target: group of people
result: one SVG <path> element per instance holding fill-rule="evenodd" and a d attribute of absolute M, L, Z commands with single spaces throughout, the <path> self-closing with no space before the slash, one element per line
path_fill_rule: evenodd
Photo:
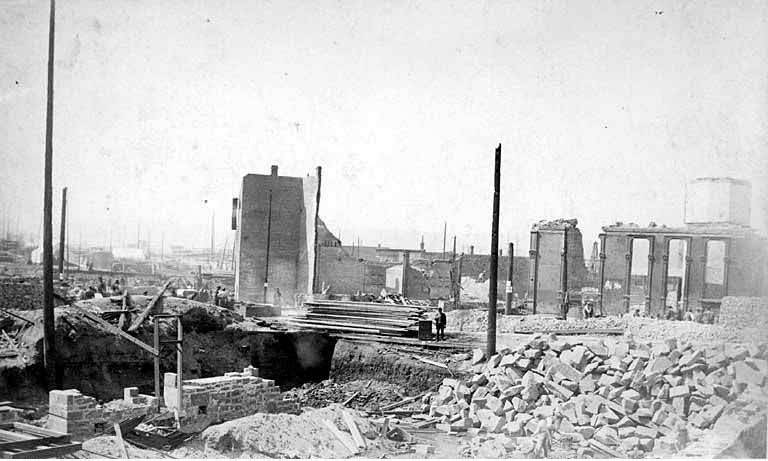
<path fill-rule="evenodd" d="M 100 275 L 96 286 L 90 285 L 84 288 L 84 284 L 76 283 L 73 288 L 68 291 L 68 296 L 77 300 L 100 298 L 111 296 L 119 296 L 123 294 L 123 291 L 120 280 L 116 278 L 108 284 Z"/>
<path fill-rule="evenodd" d="M 225 287 L 217 286 L 213 294 L 213 301 L 216 306 L 227 308 L 232 308 L 233 302 Z"/>

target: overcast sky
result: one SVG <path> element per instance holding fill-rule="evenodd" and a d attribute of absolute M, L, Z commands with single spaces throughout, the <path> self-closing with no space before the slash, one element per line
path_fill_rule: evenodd
<path fill-rule="evenodd" d="M 517 242 L 520 254 L 528 253 L 528 229 L 535 220 L 578 217 L 587 249 L 602 226 L 616 221 L 681 225 L 686 181 L 698 176 L 735 176 L 753 182 L 752 224 L 765 232 L 768 220 L 768 1 L 743 1 L 317 1 L 61 0 L 57 1 L 54 144 L 54 223 L 57 227 L 61 186 L 69 186 L 70 242 L 106 243 L 111 229 L 115 245 L 135 241 L 138 228 L 157 245 L 164 232 L 166 243 L 208 246 L 211 208 L 216 210 L 216 241 L 231 244 L 230 203 L 246 173 L 268 173 L 271 164 L 280 164 L 280 174 L 302 176 L 323 165 L 321 216 L 346 244 L 359 237 L 367 245 L 416 246 L 424 233 L 428 249 L 441 249 L 443 220 L 448 222 L 448 236 L 457 234 L 460 249 L 474 243 L 479 250 L 489 249 L 494 146 L 502 142 L 501 240 Z M 48 1 L 0 0 L 0 212 L 30 232 L 41 227 Z"/>

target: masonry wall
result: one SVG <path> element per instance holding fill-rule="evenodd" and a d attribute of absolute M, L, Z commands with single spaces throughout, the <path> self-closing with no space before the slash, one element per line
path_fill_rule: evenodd
<path fill-rule="evenodd" d="M 560 310 L 561 272 L 564 231 L 562 229 L 556 230 L 532 230 L 535 235 L 533 240 L 538 239 L 538 249 L 531 258 L 530 265 L 536 264 L 535 280 L 531 280 L 529 287 L 529 297 L 532 296 L 535 283 L 536 295 L 536 312 L 544 314 L 559 314 Z M 567 265 L 568 289 L 571 293 L 584 287 L 588 278 L 583 255 L 583 246 L 581 233 L 578 228 L 568 228 Z M 576 314 L 576 311 L 572 310 L 572 314 Z"/>
<path fill-rule="evenodd" d="M 155 413 L 157 408 L 157 401 L 155 397 L 138 393 L 138 388 L 133 387 L 124 389 L 124 398 L 103 404 L 99 404 L 95 398 L 81 394 L 79 390 L 74 389 L 49 391 L 49 401 L 48 418 L 46 424 L 47 428 L 54 431 L 71 434 L 74 438 L 85 438 L 97 435 L 121 421 L 143 415 L 151 415 Z"/>
<path fill-rule="evenodd" d="M 311 289 L 314 236 L 315 205 L 308 209 L 307 204 L 317 193 L 317 179 L 279 176 L 250 174 L 243 178 L 239 207 L 238 230 L 236 240 L 236 269 L 235 292 L 238 300 L 254 302 L 264 302 L 263 293 L 267 256 L 267 240 L 271 190 L 272 196 L 269 258 L 269 282 L 267 302 L 273 302 L 278 288 L 284 301 L 289 302 L 298 294 L 308 293 Z"/>
<path fill-rule="evenodd" d="M 664 262 L 666 250 L 666 239 L 691 239 L 688 254 L 690 261 L 687 288 L 680 298 L 682 304 L 687 296 L 688 310 L 695 311 L 703 306 L 702 300 L 718 301 L 724 296 L 765 296 L 768 292 L 768 250 L 765 239 L 749 235 L 745 236 L 711 235 L 693 235 L 657 232 L 645 234 L 639 231 L 633 232 L 607 232 L 604 238 L 605 244 L 601 251 L 605 256 L 604 277 L 602 283 L 603 307 L 607 314 L 618 315 L 625 313 L 626 276 L 629 262 L 629 244 L 632 234 L 637 238 L 654 236 L 652 258 L 648 263 L 653 267 L 650 282 L 650 316 L 664 315 L 668 303 L 664 297 L 663 285 L 664 275 Z M 727 263 L 727 287 L 723 285 L 705 284 L 707 244 L 708 240 L 719 240 L 724 238 L 730 241 Z M 634 291 L 630 301 L 631 305 L 641 304 L 645 296 Z"/>
<path fill-rule="evenodd" d="M 477 281 L 484 281 L 489 277 L 490 265 L 490 255 L 472 255 L 464 254 L 462 257 L 462 277 L 470 277 Z M 521 256 L 515 256 L 514 260 L 513 277 L 513 292 L 518 294 L 519 298 L 523 298 L 529 287 L 529 258 Z M 498 284 L 497 291 L 499 299 L 505 299 L 506 293 L 506 287 L 509 269 L 509 255 L 499 257 L 498 262 Z M 516 249 L 516 254 L 521 251 L 520 249 Z"/>
<path fill-rule="evenodd" d="M 298 402 L 291 400 L 284 400 L 274 381 L 257 377 L 259 369 L 248 367 L 241 372 L 227 373 L 223 376 L 187 380 L 183 381 L 181 406 L 178 401 L 177 374 L 167 372 L 164 377 L 164 397 L 167 408 L 171 410 L 179 410 L 182 425 L 196 424 L 201 420 L 213 424 L 239 418 L 259 412 L 272 413 L 299 412 Z"/>
<path fill-rule="evenodd" d="M 368 261 L 362 261 L 349 255 L 340 247 L 320 247 L 318 261 L 318 287 L 330 286 L 330 292 L 338 294 L 353 294 L 358 292 L 378 295 L 385 286 L 385 275 L 386 265 Z"/>

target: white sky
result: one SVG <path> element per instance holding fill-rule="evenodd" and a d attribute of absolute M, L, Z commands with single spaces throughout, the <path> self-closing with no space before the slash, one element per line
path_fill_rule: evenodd
<path fill-rule="evenodd" d="M 460 249 L 474 243 L 479 252 L 489 249 L 494 146 L 503 143 L 500 246 L 515 240 L 519 254 L 527 254 L 529 225 L 542 218 L 578 217 L 588 252 L 601 226 L 617 221 L 674 225 L 682 223 L 685 182 L 697 176 L 731 175 L 753 183 L 752 224 L 765 232 L 768 218 L 768 2 L 724 1 L 318 1 L 58 0 L 57 7 L 54 162 L 55 226 L 58 222 L 60 187 L 69 186 L 71 242 L 106 243 L 111 228 L 116 246 L 152 229 L 151 239 L 204 247 L 209 243 L 210 213 L 202 201 L 208 199 L 216 211 L 218 246 L 229 237 L 230 204 L 245 173 L 268 173 L 271 164 L 280 164 L 280 174 L 301 176 L 323 165 L 321 216 L 347 245 L 359 236 L 365 244 L 415 247 L 424 233 L 428 249 L 441 249 L 443 220 L 448 220 L 448 235 L 458 234 Z M 30 232 L 41 226 L 48 2 L 43 0 L 0 0 L 0 212 Z"/>

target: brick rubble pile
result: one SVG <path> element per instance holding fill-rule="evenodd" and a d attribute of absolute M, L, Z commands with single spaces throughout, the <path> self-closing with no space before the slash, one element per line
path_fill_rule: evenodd
<path fill-rule="evenodd" d="M 497 434 L 511 438 L 512 442 L 530 443 L 530 436 L 541 433 L 541 426 L 556 432 L 558 440 L 569 440 L 578 445 L 581 457 L 588 449 L 606 454 L 638 457 L 650 453 L 671 453 L 702 436 L 723 414 L 736 414 L 745 417 L 765 411 L 768 394 L 765 387 L 768 368 L 765 346 L 724 345 L 699 348 L 671 339 L 655 345 L 625 341 L 611 342 L 569 343 L 554 336 L 536 335 L 529 343 L 514 350 L 504 349 L 486 360 L 481 350 L 476 350 L 472 359 L 474 373 L 469 380 L 445 379 L 438 391 L 423 398 L 423 410 L 440 419 L 438 428 L 446 431 Z"/>

